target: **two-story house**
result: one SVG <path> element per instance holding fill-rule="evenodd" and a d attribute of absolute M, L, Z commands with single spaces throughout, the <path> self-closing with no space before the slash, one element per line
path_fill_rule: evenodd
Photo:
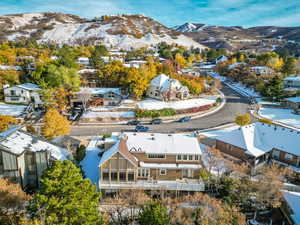
<path fill-rule="evenodd" d="M 36 106 L 42 104 L 40 93 L 41 89 L 38 85 L 30 83 L 24 83 L 26 84 L 22 84 L 4 88 L 4 92 L 5 102 L 9 103 L 26 104 L 32 103 Z"/>
<path fill-rule="evenodd" d="M 49 142 L 40 137 L 31 134 L 27 132 L 21 127 L 16 127 L 0 133 L 0 178 L 9 178 L 15 182 L 20 184 L 23 189 L 31 188 L 35 188 L 39 186 L 40 181 L 43 171 L 50 165 L 53 160 L 65 160 L 69 158 L 70 154 L 67 150 Z"/>
<path fill-rule="evenodd" d="M 276 125 L 273 125 L 257 122 L 242 127 L 238 126 L 217 130 L 200 133 L 200 141 L 204 144 L 212 146 L 229 155 L 247 162 L 254 167 L 262 163 L 265 163 L 271 160 L 278 163 L 288 166 L 296 171 L 300 172 L 300 150 L 298 146 L 300 146 L 300 130 L 291 129 Z"/>
<path fill-rule="evenodd" d="M 292 90 L 296 92 L 299 92 L 300 90 L 300 76 L 294 75 L 287 77 L 283 79 L 284 85 L 285 90 L 291 91 Z"/>
<path fill-rule="evenodd" d="M 147 96 L 155 99 L 162 100 L 170 101 L 171 100 L 185 99 L 189 97 L 189 89 L 185 86 L 182 85 L 178 80 L 169 78 L 168 76 L 164 74 L 160 74 L 152 80 L 149 87 L 147 92 Z"/>
<path fill-rule="evenodd" d="M 76 93 L 75 94 L 71 100 L 71 105 L 74 106 L 82 105 L 83 98 L 84 98 L 88 97 L 83 95 L 89 95 L 87 101 L 88 99 L 89 104 L 96 106 L 116 106 L 120 104 L 122 100 L 122 96 L 120 88 L 80 88 L 80 91 Z"/>
<path fill-rule="evenodd" d="M 142 133 L 124 133 L 118 136 L 115 144 L 107 150 L 101 153 L 99 167 L 99 190 L 112 192 L 121 189 L 134 189 L 155 190 L 178 191 L 204 191 L 204 186 L 199 178 L 201 166 L 201 158 L 202 152 L 198 141 L 196 137 L 190 135 L 178 134 Z"/>

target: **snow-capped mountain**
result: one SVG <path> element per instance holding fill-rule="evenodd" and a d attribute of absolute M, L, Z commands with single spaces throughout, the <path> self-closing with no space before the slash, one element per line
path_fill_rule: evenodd
<path fill-rule="evenodd" d="M 141 15 L 104 16 L 93 20 L 84 19 L 74 15 L 58 13 L 32 13 L 30 14 L 19 14 L 0 16 L 0 40 L 9 40 L 32 39 L 42 42 L 48 42 L 74 44 L 81 44 L 88 43 L 92 44 L 100 42 L 110 47 L 116 47 L 124 49 L 138 48 L 155 44 L 162 42 L 172 43 L 188 47 L 192 47 L 203 49 L 207 47 L 180 33 L 168 28 L 156 21 L 148 17 Z"/>
<path fill-rule="evenodd" d="M 182 25 L 172 28 L 179 32 L 196 32 L 202 30 L 209 25 L 203 24 L 191 23 L 189 22 Z"/>

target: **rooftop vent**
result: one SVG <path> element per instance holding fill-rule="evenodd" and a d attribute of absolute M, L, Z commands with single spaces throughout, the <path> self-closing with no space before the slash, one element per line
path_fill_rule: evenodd
<path fill-rule="evenodd" d="M 173 136 L 171 135 L 173 134 L 168 134 L 169 137 Z"/>
<path fill-rule="evenodd" d="M 136 136 L 136 133 L 133 133 L 134 136 Z"/>
<path fill-rule="evenodd" d="M 155 140 L 154 136 L 153 138 L 152 136 L 151 140 Z"/>
<path fill-rule="evenodd" d="M 151 134 L 151 136 L 154 136 L 154 134 Z"/>

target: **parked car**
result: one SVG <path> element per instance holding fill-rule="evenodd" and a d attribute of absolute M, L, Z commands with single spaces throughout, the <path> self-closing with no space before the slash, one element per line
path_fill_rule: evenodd
<path fill-rule="evenodd" d="M 141 122 L 137 120 L 132 120 L 134 121 L 130 121 L 126 124 L 129 125 L 139 125 Z"/>
<path fill-rule="evenodd" d="M 162 120 L 160 119 L 154 119 L 149 123 L 152 124 L 161 124 L 162 122 Z"/>
<path fill-rule="evenodd" d="M 136 132 L 147 132 L 149 129 L 149 127 L 141 126 L 136 126 L 135 131 Z"/>
<path fill-rule="evenodd" d="M 182 118 L 181 118 L 177 121 L 182 123 L 184 122 L 187 122 L 191 120 L 191 117 L 184 117 Z"/>

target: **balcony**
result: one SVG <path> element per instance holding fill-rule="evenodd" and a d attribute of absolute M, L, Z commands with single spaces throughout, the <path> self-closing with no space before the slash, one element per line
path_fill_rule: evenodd
<path fill-rule="evenodd" d="M 158 190 L 179 191 L 204 191 L 205 187 L 204 183 L 200 180 L 186 179 L 181 179 L 183 180 L 169 181 L 157 181 L 159 180 L 151 181 L 144 181 L 140 180 L 135 182 L 115 182 L 108 183 L 110 182 L 102 181 L 99 185 L 99 189 L 103 190 L 108 189 L 133 189 L 154 190 Z"/>

